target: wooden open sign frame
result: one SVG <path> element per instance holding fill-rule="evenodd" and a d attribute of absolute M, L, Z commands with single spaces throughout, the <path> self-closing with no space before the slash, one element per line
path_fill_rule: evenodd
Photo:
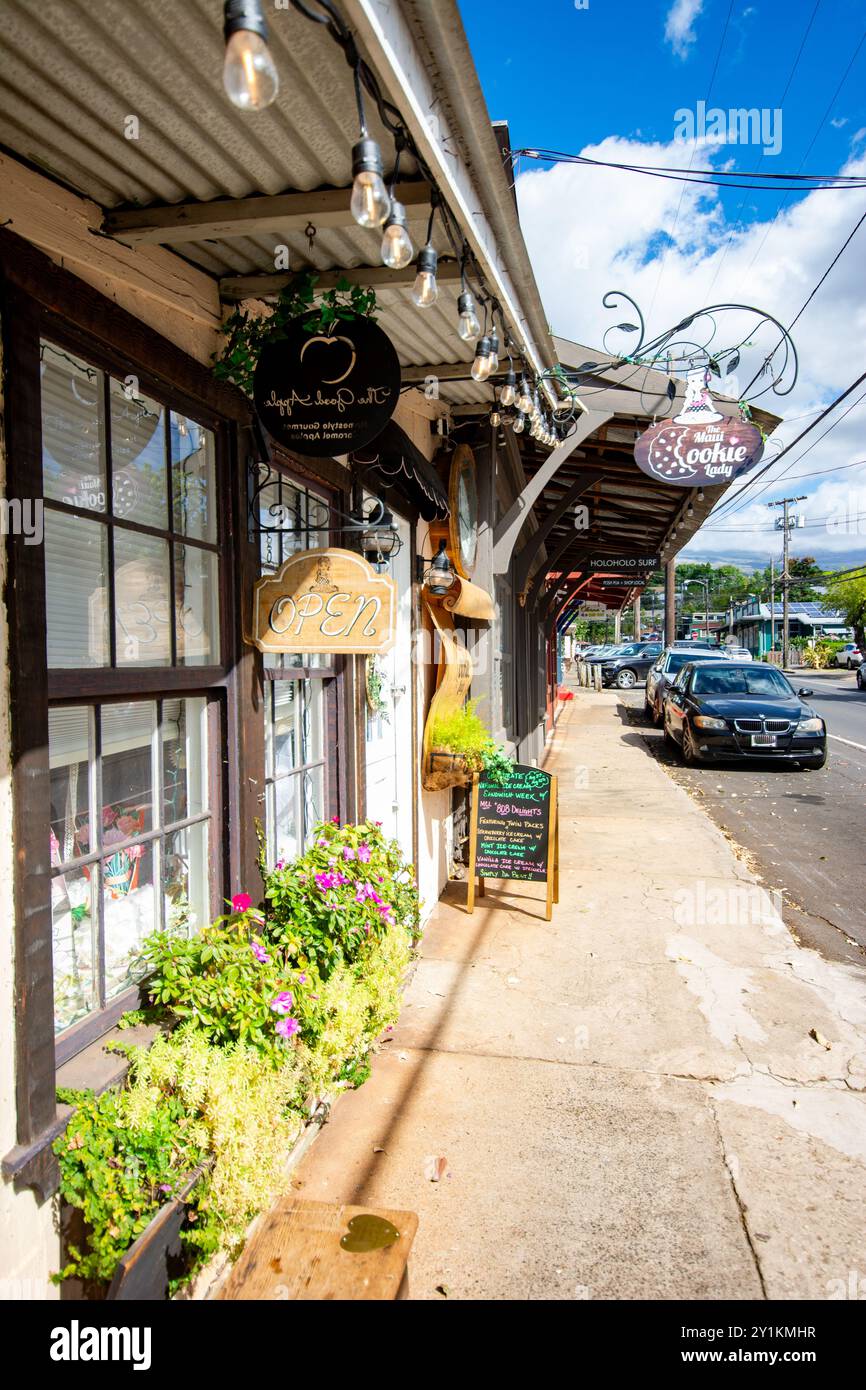
<path fill-rule="evenodd" d="M 550 782 L 550 810 L 548 822 L 546 893 L 546 920 L 551 921 L 553 905 L 559 901 L 559 826 L 558 803 L 558 779 L 552 774 Z M 471 915 L 474 911 L 477 878 L 479 899 L 485 897 L 485 878 L 476 875 L 478 819 L 480 792 L 477 782 L 473 788 L 470 830 L 470 853 L 467 892 L 467 912 Z M 502 881 L 541 881 L 537 880 L 510 880 L 506 878 Z"/>

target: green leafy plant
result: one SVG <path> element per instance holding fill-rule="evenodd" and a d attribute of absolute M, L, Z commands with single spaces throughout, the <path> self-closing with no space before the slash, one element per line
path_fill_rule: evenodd
<path fill-rule="evenodd" d="M 478 700 L 470 700 L 460 709 L 434 719 L 430 731 L 430 744 L 433 749 L 442 749 L 463 759 L 468 769 L 474 772 L 484 772 L 490 780 L 502 785 L 511 771 L 513 764 L 502 745 L 496 745 L 491 734 L 476 711 Z"/>
<path fill-rule="evenodd" d="M 377 307 L 376 295 L 372 289 L 352 284 L 345 278 L 340 278 L 333 289 L 316 293 L 318 277 L 314 272 L 306 271 L 298 274 L 282 289 L 273 312 L 262 315 L 238 308 L 228 317 L 221 330 L 227 340 L 222 352 L 214 358 L 213 372 L 218 379 L 228 381 L 251 396 L 254 371 L 264 346 L 271 341 L 285 336 L 287 325 L 300 317 L 304 328 L 313 333 L 332 333 L 339 322 L 364 317 L 374 318 Z"/>
<path fill-rule="evenodd" d="M 371 713 L 381 718 L 386 722 L 390 722 L 390 716 L 385 694 L 385 685 L 378 657 L 374 653 L 366 658 L 366 668 L 365 677 L 367 700 Z"/>
<path fill-rule="evenodd" d="M 375 823 L 341 827 L 332 822 L 316 827 L 311 848 L 294 863 L 263 871 L 265 894 L 259 908 L 246 893 L 235 895 L 231 911 L 188 940 L 173 932 L 153 934 L 144 944 L 149 1006 L 125 1016 L 126 1027 L 154 1020 L 163 1028 L 151 1047 L 114 1043 L 130 1060 L 126 1085 L 97 1097 L 88 1092 L 64 1092 L 60 1098 L 76 1107 L 64 1133 L 55 1142 L 64 1200 L 82 1212 L 86 1240 L 68 1247 L 68 1263 L 55 1277 L 108 1282 L 125 1250 L 141 1234 L 161 1205 L 179 1193 L 197 1169 L 203 1170 L 188 1196 L 181 1238 L 187 1256 L 182 1281 L 219 1249 L 236 1250 L 250 1221 L 279 1191 L 283 1162 L 292 1141 L 307 1119 L 309 1098 L 364 1083 L 377 1040 L 399 1015 L 401 985 L 419 932 L 420 907 L 413 872 Z"/>

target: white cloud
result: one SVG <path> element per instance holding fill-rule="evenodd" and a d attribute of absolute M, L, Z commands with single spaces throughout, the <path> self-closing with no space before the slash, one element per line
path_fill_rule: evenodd
<path fill-rule="evenodd" d="M 703 9 L 703 0 L 675 0 L 667 16 L 665 26 L 665 38 L 671 45 L 675 53 L 683 60 L 687 57 L 691 46 L 697 38 L 693 24 Z"/>
<path fill-rule="evenodd" d="M 830 125 L 836 129 L 841 129 L 848 123 L 849 119 L 848 117 L 842 117 L 834 118 L 836 117 L 830 119 Z"/>
<path fill-rule="evenodd" d="M 762 218 L 745 224 L 726 216 L 715 189 L 589 166 L 561 165 L 520 175 L 517 188 L 524 232 L 553 331 L 591 347 L 602 347 L 605 329 L 634 316 L 627 306 L 607 311 L 601 301 L 606 289 L 626 291 L 647 316 L 647 338 L 658 334 L 698 308 L 713 303 L 750 303 L 789 324 L 863 213 L 863 194 L 821 190 L 781 206 L 781 195 L 745 192 L 742 199 L 755 200 Z M 773 436 L 783 443 L 793 439 L 814 417 L 866 367 L 858 346 L 866 341 L 866 223 L 792 330 L 801 360 L 798 381 L 788 397 L 768 393 L 757 403 L 785 419 Z M 810 494 L 803 508 L 808 520 L 830 516 L 843 493 L 866 489 L 866 469 L 852 468 L 829 478 L 825 471 L 866 458 L 866 399 L 798 464 L 791 462 L 828 427 L 821 425 L 757 485 L 770 481 L 769 490 L 727 522 L 709 523 L 689 546 L 688 554 L 769 557 L 775 540 L 767 527 L 766 500 L 792 492 Z M 582 153 L 606 161 L 687 167 L 692 147 L 672 140 L 665 145 L 612 137 Z M 866 521 L 829 531 L 822 523 L 798 533 L 797 550 L 831 557 L 866 552 Z M 743 351 L 738 390 L 742 390 L 775 338 L 766 337 Z M 708 144 L 696 153 L 692 167 L 718 166 L 726 152 Z M 608 334 L 608 350 L 627 353 L 635 336 L 614 332 Z M 841 173 L 866 175 L 866 153 L 848 160 Z M 724 344 L 734 341 L 721 322 L 718 336 Z"/>

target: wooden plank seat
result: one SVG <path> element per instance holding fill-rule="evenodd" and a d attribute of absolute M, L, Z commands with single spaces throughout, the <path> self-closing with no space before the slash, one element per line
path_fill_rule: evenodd
<path fill-rule="evenodd" d="M 217 1296 L 225 1300 L 387 1300 L 405 1297 L 408 1289 L 407 1261 L 419 1220 L 415 1213 L 303 1200 L 290 1193 L 281 1198 L 263 1219 Z"/>

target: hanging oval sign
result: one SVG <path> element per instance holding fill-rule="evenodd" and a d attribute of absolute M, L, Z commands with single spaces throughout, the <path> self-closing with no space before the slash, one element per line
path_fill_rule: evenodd
<path fill-rule="evenodd" d="M 360 317 L 350 320 L 339 320 L 328 333 L 308 330 L 299 317 L 288 324 L 284 336 L 265 345 L 255 369 L 253 387 L 254 403 L 260 420 L 273 438 L 303 456 L 322 457 L 344 454 L 364 446 L 379 434 L 397 407 L 401 381 L 400 363 L 390 339 L 370 318 Z"/>
<path fill-rule="evenodd" d="M 763 450 L 763 437 L 757 427 L 740 419 L 723 418 L 713 422 L 680 423 L 676 420 L 661 421 L 647 429 L 635 442 L 634 455 L 639 468 L 647 475 L 668 484 L 684 487 L 725 485 L 760 461 Z"/>

